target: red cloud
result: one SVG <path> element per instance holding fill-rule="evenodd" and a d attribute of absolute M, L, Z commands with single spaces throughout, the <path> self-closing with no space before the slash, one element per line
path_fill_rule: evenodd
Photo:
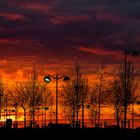
<path fill-rule="evenodd" d="M 19 41 L 14 39 L 10 39 L 0 38 L 0 44 L 7 44 L 9 43 L 14 44 L 19 44 Z"/>
<path fill-rule="evenodd" d="M 44 11 L 49 12 L 50 10 L 48 5 L 46 4 L 40 3 L 38 2 L 34 3 L 36 2 L 32 3 L 25 3 L 17 4 L 21 7 L 27 9 L 38 11 Z"/>
<path fill-rule="evenodd" d="M 63 23 L 64 24 L 70 22 L 81 21 L 85 21 L 89 19 L 89 16 L 84 15 L 86 16 L 82 15 L 84 16 L 78 16 L 74 15 L 70 16 L 64 16 L 60 15 L 62 16 L 57 16 L 52 18 L 51 21 L 53 24 L 62 24 Z"/>
<path fill-rule="evenodd" d="M 25 20 L 25 17 L 24 16 L 20 14 L 10 13 L 0 13 L 0 17 L 3 17 L 8 20 Z"/>
<path fill-rule="evenodd" d="M 100 11 L 95 14 L 97 14 L 96 17 L 98 21 L 109 21 L 113 23 L 113 24 L 117 24 L 124 23 L 128 22 L 128 19 L 124 18 L 122 18 L 122 17 L 117 15 L 113 13 L 109 13 L 105 12 L 101 11 L 103 12 Z"/>
<path fill-rule="evenodd" d="M 130 20 L 128 18 L 123 16 L 124 15 L 120 15 L 119 13 L 112 11 L 111 13 L 106 7 L 99 5 L 101 6 L 97 5 L 99 6 L 95 5 L 97 6 L 92 6 L 88 9 L 91 13 L 92 12 L 96 14 L 96 20 L 99 21 L 107 21 L 112 23 L 113 24 L 121 24 L 126 23 Z"/>
<path fill-rule="evenodd" d="M 123 52 L 118 51 L 118 52 L 104 49 L 102 48 L 93 48 L 95 49 L 91 48 L 80 47 L 80 51 L 82 51 L 95 54 L 98 55 L 102 55 L 115 56 L 120 57 L 122 53 Z"/>

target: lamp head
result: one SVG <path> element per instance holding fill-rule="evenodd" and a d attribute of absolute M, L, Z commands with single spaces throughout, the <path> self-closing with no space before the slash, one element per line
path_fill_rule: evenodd
<path fill-rule="evenodd" d="M 51 80 L 50 76 L 45 76 L 44 79 L 45 82 L 49 83 Z"/>
<path fill-rule="evenodd" d="M 139 54 L 139 52 L 135 51 L 133 51 L 132 54 L 132 56 L 138 56 Z"/>
<path fill-rule="evenodd" d="M 44 109 L 47 110 L 50 108 L 46 106 Z"/>
<path fill-rule="evenodd" d="M 88 110 L 90 107 L 90 105 L 87 105 Z"/>
<path fill-rule="evenodd" d="M 66 76 L 65 75 L 63 81 L 69 81 L 70 79 L 70 77 Z"/>
<path fill-rule="evenodd" d="M 140 101 L 137 101 L 137 104 L 140 105 Z"/>

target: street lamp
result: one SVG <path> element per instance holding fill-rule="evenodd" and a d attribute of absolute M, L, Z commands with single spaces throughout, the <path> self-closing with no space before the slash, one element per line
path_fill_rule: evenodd
<path fill-rule="evenodd" d="M 55 77 L 51 75 L 48 75 L 44 77 L 44 81 L 47 83 L 49 83 L 51 81 L 51 77 L 52 78 L 56 80 L 56 128 L 58 125 L 58 80 L 63 78 L 63 81 L 67 81 L 71 79 L 69 77 L 65 75 L 60 77 L 59 78 L 57 73 Z"/>
<path fill-rule="evenodd" d="M 124 96 L 124 128 L 126 128 L 126 124 L 127 112 L 127 55 L 131 54 L 129 55 L 134 56 L 138 56 L 139 54 L 139 52 L 135 51 L 127 51 L 125 47 L 124 54 L 124 68 L 125 66 L 124 70 L 125 72 L 124 79 L 125 77 L 124 82 L 125 86 L 124 84 L 125 88 L 124 86 L 124 93 L 125 91 Z"/>

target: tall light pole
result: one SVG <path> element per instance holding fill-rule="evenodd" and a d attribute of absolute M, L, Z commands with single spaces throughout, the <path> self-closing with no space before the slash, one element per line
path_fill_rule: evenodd
<path fill-rule="evenodd" d="M 44 77 L 44 81 L 48 83 L 49 82 L 51 81 L 51 77 L 52 78 L 56 80 L 56 128 L 58 125 L 58 80 L 63 78 L 63 81 L 66 81 L 71 79 L 69 77 L 65 75 L 60 77 L 59 78 L 57 73 L 55 77 L 51 75 L 48 75 Z"/>
<path fill-rule="evenodd" d="M 127 76 L 128 78 L 127 74 L 128 76 L 127 71 L 127 55 L 131 54 L 129 55 L 134 56 L 138 56 L 139 54 L 139 52 L 135 51 L 127 51 L 125 47 L 124 54 L 124 73 L 125 71 L 124 80 L 124 93 L 125 91 L 124 96 L 124 128 L 126 128 L 126 124 L 127 120 L 126 122 L 127 118 L 127 88 L 128 90 L 127 83 Z"/>

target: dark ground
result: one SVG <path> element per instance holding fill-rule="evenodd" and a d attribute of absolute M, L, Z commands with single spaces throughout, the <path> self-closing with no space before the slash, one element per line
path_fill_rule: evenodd
<path fill-rule="evenodd" d="M 49 139 L 49 140 L 53 139 L 57 139 L 61 140 L 63 139 L 68 140 L 75 139 L 96 140 L 100 139 L 105 140 L 111 139 L 109 140 L 140 140 L 140 129 L 128 129 L 110 128 L 107 129 L 103 128 L 86 128 L 82 129 L 74 128 L 36 128 L 33 129 L 29 128 L 1 128 L 0 131 L 0 136 L 4 139 L 26 139 L 34 139 L 45 140 Z"/>

